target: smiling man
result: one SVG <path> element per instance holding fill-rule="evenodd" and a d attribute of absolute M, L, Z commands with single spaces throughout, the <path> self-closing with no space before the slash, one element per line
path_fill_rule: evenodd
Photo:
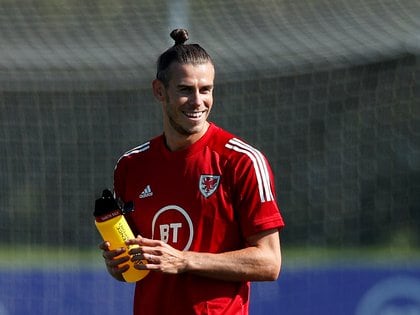
<path fill-rule="evenodd" d="M 134 313 L 151 315 L 172 314 L 248 314 L 249 306 L 250 281 L 272 281 L 278 278 L 281 266 L 281 257 L 279 231 L 284 225 L 275 197 L 273 174 L 265 157 L 262 152 L 207 120 L 213 105 L 213 90 L 215 71 L 213 61 L 204 49 L 196 44 L 184 44 L 188 37 L 187 30 L 178 29 L 170 33 L 176 44 L 160 55 L 157 64 L 157 75 L 152 84 L 154 95 L 162 107 L 163 119 L 163 134 L 129 151 L 118 160 L 114 175 L 114 191 L 116 198 L 123 202 L 133 202 L 135 210 L 127 215 L 133 229 L 138 236 L 127 243 L 140 245 L 127 253 L 125 249 L 109 250 L 109 241 L 100 244 L 109 274 L 123 282 L 122 274 L 129 268 L 125 263 L 130 259 L 134 261 L 147 260 L 147 264 L 136 264 L 136 268 L 150 270 L 149 274 L 136 284 L 134 300 Z"/>
<path fill-rule="evenodd" d="M 195 142 L 203 136 L 209 127 L 209 123 L 207 119 L 213 104 L 213 93 L 214 67 L 212 63 L 208 61 L 201 64 L 183 64 L 176 62 L 171 64 L 168 71 L 171 75 L 168 83 L 156 78 L 153 82 L 153 92 L 158 101 L 162 104 L 164 130 L 167 144 L 170 150 L 175 151 L 183 148 Z"/>

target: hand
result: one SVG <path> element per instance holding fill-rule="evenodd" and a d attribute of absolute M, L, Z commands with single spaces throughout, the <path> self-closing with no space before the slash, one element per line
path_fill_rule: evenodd
<path fill-rule="evenodd" d="M 126 248 L 120 248 L 113 250 L 109 249 L 111 243 L 104 241 L 98 247 L 103 251 L 102 255 L 105 261 L 107 269 L 111 276 L 120 281 L 125 281 L 122 274 L 129 269 L 129 265 L 123 263 L 128 262 L 130 258 L 127 254 L 120 257 L 118 257 L 126 252 Z"/>
<path fill-rule="evenodd" d="M 187 265 L 187 261 L 185 255 L 185 253 L 176 249 L 162 241 L 149 239 L 138 236 L 136 239 L 133 239 L 126 242 L 127 245 L 140 245 L 134 248 L 129 251 L 129 254 L 132 255 L 132 260 L 135 264 L 135 269 L 146 270 L 151 270 L 163 272 L 163 273 L 178 274 L 186 271 Z M 143 260 L 147 260 L 147 264 L 139 264 L 137 262 Z"/>

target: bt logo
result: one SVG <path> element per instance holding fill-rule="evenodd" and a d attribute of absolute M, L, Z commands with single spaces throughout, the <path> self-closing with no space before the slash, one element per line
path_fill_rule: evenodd
<path fill-rule="evenodd" d="M 194 235 L 194 231 L 192 221 L 187 212 L 181 207 L 174 205 L 170 205 L 160 209 L 154 216 L 152 222 L 152 238 L 161 240 L 180 250 L 187 250 L 190 248 Z"/>
<path fill-rule="evenodd" d="M 172 223 L 170 224 L 163 224 L 159 226 L 160 230 L 160 239 L 166 243 L 170 242 L 170 237 L 172 234 L 172 242 L 174 243 L 178 243 L 178 229 L 182 227 L 182 223 Z"/>

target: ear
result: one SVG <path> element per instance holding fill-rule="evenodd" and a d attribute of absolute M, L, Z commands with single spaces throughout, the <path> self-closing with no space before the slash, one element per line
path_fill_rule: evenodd
<path fill-rule="evenodd" d="M 156 99 L 160 102 L 164 101 L 165 95 L 165 87 L 163 83 L 159 80 L 158 79 L 154 79 L 152 82 L 152 85 L 153 93 Z"/>

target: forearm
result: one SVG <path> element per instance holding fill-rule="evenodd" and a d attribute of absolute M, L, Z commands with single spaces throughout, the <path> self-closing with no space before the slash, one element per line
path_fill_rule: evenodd
<path fill-rule="evenodd" d="M 185 252 L 186 263 L 186 271 L 199 275 L 225 280 L 236 281 L 269 281 L 276 280 L 280 272 L 281 266 L 281 255 L 279 234 L 277 230 L 270 230 L 258 234 L 248 239 L 249 246 L 245 248 L 233 251 L 215 254 L 194 252 Z"/>
<path fill-rule="evenodd" d="M 230 281 L 269 281 L 276 280 L 280 272 L 281 260 L 281 255 L 267 255 L 266 251 L 260 249 L 254 246 L 235 251 L 216 254 L 193 252 L 185 252 L 185 256 L 187 263 L 185 271 L 198 275 L 212 278 Z"/>

